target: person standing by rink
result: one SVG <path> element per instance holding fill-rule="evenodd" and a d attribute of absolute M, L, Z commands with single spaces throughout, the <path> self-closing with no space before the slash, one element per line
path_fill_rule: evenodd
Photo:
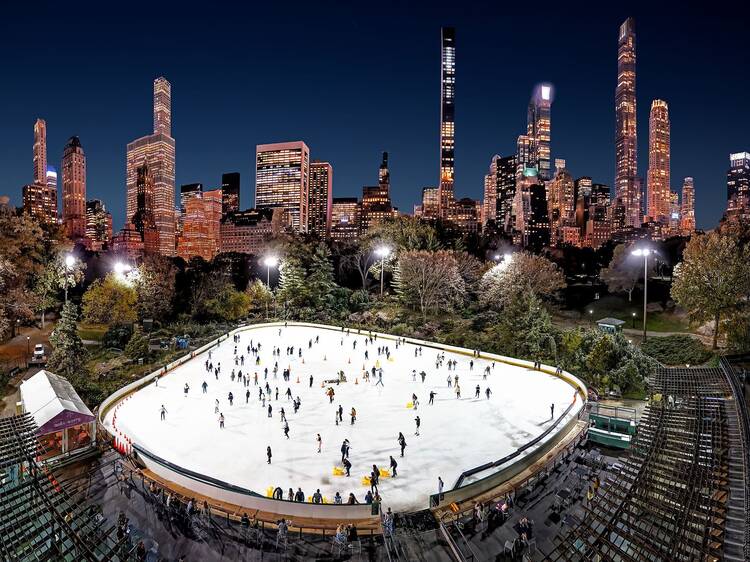
<path fill-rule="evenodd" d="M 162 422 L 163 420 L 164 422 L 167 411 L 163 404 L 162 405 L 160 409 L 160 418 Z"/>
<path fill-rule="evenodd" d="M 267 446 L 267 452 L 266 450 L 267 460 L 267 464 L 271 464 L 272 455 L 272 451 L 270 446 Z"/>
<path fill-rule="evenodd" d="M 318 432 L 316 439 L 318 447 L 317 453 L 321 453 L 322 443 L 322 439 L 320 434 Z"/>
<path fill-rule="evenodd" d="M 418 436 L 420 435 L 420 429 L 421 421 L 419 416 L 418 415 L 415 419 L 416 429 L 415 435 Z"/>

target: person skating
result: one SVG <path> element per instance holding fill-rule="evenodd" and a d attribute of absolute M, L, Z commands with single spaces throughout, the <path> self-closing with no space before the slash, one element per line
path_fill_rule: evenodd
<path fill-rule="evenodd" d="M 475 398 L 479 398 L 480 396 L 480 386 L 478 383 L 475 388 Z"/>
<path fill-rule="evenodd" d="M 450 375 L 448 375 L 447 378 L 447 384 L 448 388 L 451 388 L 452 386 L 452 379 Z"/>
<path fill-rule="evenodd" d="M 424 383 L 426 379 L 426 373 L 425 371 L 421 371 L 420 374 L 422 383 Z"/>
<path fill-rule="evenodd" d="M 488 386 L 485 392 L 486 396 L 489 401 L 490 397 L 490 396 L 492 392 L 490 388 Z"/>
<path fill-rule="evenodd" d="M 221 429 L 225 428 L 224 427 L 224 416 L 222 412 L 219 417 L 219 424 Z"/>
<path fill-rule="evenodd" d="M 164 405 L 162 405 L 160 409 L 160 418 L 162 422 L 163 420 L 164 422 L 167 411 Z"/>
<path fill-rule="evenodd" d="M 459 399 L 461 398 L 461 390 L 459 385 L 457 383 L 455 387 L 456 398 Z"/>
<path fill-rule="evenodd" d="M 433 405 L 434 401 L 434 398 L 436 394 L 436 392 L 432 391 L 430 391 L 429 396 L 429 405 Z"/>
<path fill-rule="evenodd" d="M 217 399 L 215 399 L 215 414 L 219 413 L 219 400 Z"/>
<path fill-rule="evenodd" d="M 204 380 L 202 384 L 203 394 L 206 394 L 207 392 L 207 386 L 208 386 L 206 381 Z"/>
<path fill-rule="evenodd" d="M 272 455 L 272 451 L 270 446 L 267 446 L 267 452 L 266 450 L 267 460 L 267 464 L 271 464 Z"/>
<path fill-rule="evenodd" d="M 354 424 L 356 420 L 356 410 L 353 406 L 351 409 L 350 415 L 351 419 L 351 425 L 355 425 Z"/>
<path fill-rule="evenodd" d="M 233 404 L 233 399 L 234 397 L 232 392 L 230 391 L 228 394 L 228 399 L 231 407 Z"/>
<path fill-rule="evenodd" d="M 554 419 L 554 411 L 555 405 L 553 402 L 550 407 L 551 415 L 551 419 Z"/>
<path fill-rule="evenodd" d="M 285 422 L 284 429 L 284 433 L 286 438 L 289 439 L 289 427 L 288 422 Z"/>
<path fill-rule="evenodd" d="M 350 445 L 348 439 L 345 439 L 342 443 L 341 450 L 340 448 L 342 455 L 342 464 L 344 460 L 343 459 L 348 458 Z"/>
<path fill-rule="evenodd" d="M 184 390 L 184 397 L 187 397 L 189 391 L 189 387 L 188 383 L 185 383 Z"/>
<path fill-rule="evenodd" d="M 309 380 L 309 387 L 312 388 L 313 382 L 313 375 L 310 375 Z"/>
<path fill-rule="evenodd" d="M 405 438 L 401 432 L 399 432 L 398 442 L 400 446 L 401 453 L 401 457 L 404 457 L 404 451 L 407 445 Z"/>
<path fill-rule="evenodd" d="M 269 403 L 267 411 L 268 412 L 268 416 L 266 417 L 271 418 L 272 416 L 272 405 Z"/>
<path fill-rule="evenodd" d="M 346 472 L 346 476 L 348 477 L 350 476 L 351 462 L 347 459 L 349 458 L 344 458 L 342 463 L 344 467 Z"/>
<path fill-rule="evenodd" d="M 396 477 L 397 475 L 397 467 L 398 465 L 396 461 L 393 456 L 390 456 L 390 468 L 392 477 Z"/>
<path fill-rule="evenodd" d="M 322 443 L 322 439 L 320 434 L 318 432 L 316 439 L 318 447 L 318 453 L 321 453 Z"/>
<path fill-rule="evenodd" d="M 439 475 L 438 480 L 438 491 L 439 499 L 441 502 L 443 498 L 443 494 L 444 484 L 441 477 Z"/>
<path fill-rule="evenodd" d="M 418 436 L 420 435 L 420 430 L 421 420 L 419 416 L 418 415 L 415 419 L 416 428 L 415 435 Z"/>
<path fill-rule="evenodd" d="M 343 423 L 343 409 L 342 405 L 339 405 L 338 412 L 338 414 L 339 422 Z"/>
<path fill-rule="evenodd" d="M 284 408 L 282 407 L 280 410 L 280 418 L 282 422 L 284 422 L 286 421 L 285 412 Z"/>

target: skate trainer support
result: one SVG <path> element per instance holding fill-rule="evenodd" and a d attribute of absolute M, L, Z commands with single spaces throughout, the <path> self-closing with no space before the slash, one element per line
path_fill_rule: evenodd
<path fill-rule="evenodd" d="M 197 493 L 237 506 L 241 510 L 257 510 L 285 517 L 303 517 L 334 522 L 373 519 L 370 505 L 345 505 L 301 503 L 268 498 L 261 492 L 250 490 L 186 469 L 160 457 L 157 452 L 148 450 L 121 433 L 113 423 L 106 419 L 108 413 L 135 392 L 154 381 L 158 377 L 166 376 L 177 367 L 208 351 L 235 334 L 263 327 L 284 327 L 284 321 L 264 324 L 243 325 L 124 387 L 105 399 L 98 411 L 98 422 L 101 429 L 115 441 L 125 444 L 127 452 L 131 452 L 141 463 L 158 476 Z M 586 386 L 575 376 L 550 366 L 541 365 L 536 370 L 562 379 L 572 387 L 571 403 L 547 431 L 502 459 L 489 462 L 479 467 L 466 467 L 458 481 L 446 489 L 441 500 L 434 496 L 430 500 L 431 508 L 439 503 L 464 501 L 490 491 L 544 457 L 559 440 L 570 432 L 584 408 L 587 396 Z M 383 333 L 361 330 L 362 335 L 377 335 L 378 340 L 393 341 L 402 340 L 410 344 L 475 358 L 473 350 L 410 338 L 403 338 Z M 528 369 L 534 369 L 534 362 L 480 352 L 479 358 Z M 291 326 L 299 326 L 341 332 L 342 327 L 298 322 L 287 322 Z"/>

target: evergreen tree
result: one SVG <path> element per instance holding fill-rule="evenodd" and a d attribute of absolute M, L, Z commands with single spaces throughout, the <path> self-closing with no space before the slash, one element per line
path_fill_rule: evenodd
<path fill-rule="evenodd" d="M 301 260 L 297 256 L 291 255 L 284 258 L 279 267 L 280 276 L 277 292 L 277 299 L 285 306 L 287 310 L 297 308 L 306 304 L 308 295 L 308 291 L 305 281 L 305 269 Z"/>
<path fill-rule="evenodd" d="M 50 338 L 53 351 L 48 362 L 48 366 L 51 371 L 67 378 L 72 382 L 77 378 L 84 377 L 87 373 L 85 362 L 87 352 L 77 332 L 77 323 L 78 311 L 76 306 L 70 299 L 63 307 L 61 317 Z"/>
<path fill-rule="evenodd" d="M 145 336 L 141 327 L 136 325 L 132 335 L 124 350 L 125 355 L 132 359 L 136 359 L 144 357 L 149 353 L 149 344 L 148 340 Z"/>
<path fill-rule="evenodd" d="M 333 267 L 330 257 L 330 252 L 324 244 L 319 244 L 312 255 L 308 268 L 308 274 L 306 282 L 310 295 L 310 305 L 318 310 L 327 309 L 332 305 L 331 298 L 336 286 Z"/>

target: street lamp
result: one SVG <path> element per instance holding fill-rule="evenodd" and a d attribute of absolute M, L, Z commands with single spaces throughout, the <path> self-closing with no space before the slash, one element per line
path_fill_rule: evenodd
<path fill-rule="evenodd" d="M 279 261 L 277 257 L 273 256 L 268 256 L 263 260 L 263 264 L 267 267 L 267 285 L 270 290 L 270 267 L 276 267 Z"/>
<path fill-rule="evenodd" d="M 636 312 L 632 312 L 632 328 L 635 329 L 635 324 Z"/>
<path fill-rule="evenodd" d="M 27 341 L 27 355 L 26 357 L 27 369 L 29 365 L 30 351 L 30 336 L 28 336 L 26 337 Z"/>
<path fill-rule="evenodd" d="M 381 257 L 380 295 L 382 297 L 384 290 L 384 261 L 386 257 L 390 255 L 391 249 L 385 246 L 381 246 L 375 250 L 377 255 Z"/>
<path fill-rule="evenodd" d="M 70 272 L 73 268 L 76 262 L 75 256 L 68 254 L 65 258 L 65 269 L 64 280 L 65 302 L 67 305 L 68 297 L 68 288 L 69 284 Z"/>
<path fill-rule="evenodd" d="M 640 248 L 632 251 L 632 255 L 644 257 L 644 287 L 643 310 L 643 341 L 646 341 L 647 337 L 647 288 L 648 266 L 648 256 L 656 251 L 648 248 Z"/>

